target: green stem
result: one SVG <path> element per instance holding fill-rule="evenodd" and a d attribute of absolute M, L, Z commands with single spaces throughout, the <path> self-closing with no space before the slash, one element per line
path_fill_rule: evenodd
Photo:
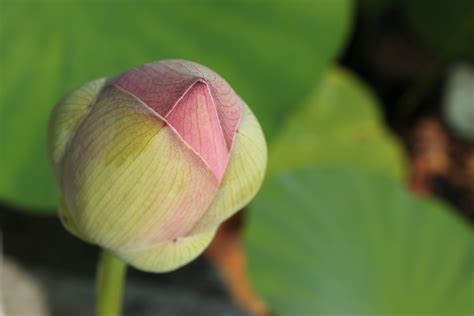
<path fill-rule="evenodd" d="M 104 249 L 101 254 L 97 269 L 97 279 L 96 316 L 119 316 L 121 313 L 123 296 L 123 292 L 126 274 L 126 263 L 121 260 L 108 251 Z"/>

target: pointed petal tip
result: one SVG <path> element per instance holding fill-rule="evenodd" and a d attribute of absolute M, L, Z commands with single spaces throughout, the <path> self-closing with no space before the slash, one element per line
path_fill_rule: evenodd
<path fill-rule="evenodd" d="M 189 89 L 177 103 L 167 116 L 166 119 L 169 123 L 189 146 L 193 149 L 195 153 L 201 157 L 211 170 L 219 183 L 223 176 L 227 163 L 229 157 L 231 144 L 227 144 L 219 117 L 216 110 L 214 101 L 206 83 L 202 81 L 198 81 Z"/>

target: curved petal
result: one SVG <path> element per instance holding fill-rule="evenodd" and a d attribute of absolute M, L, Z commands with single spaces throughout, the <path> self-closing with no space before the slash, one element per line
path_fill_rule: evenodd
<path fill-rule="evenodd" d="M 207 84 L 200 82 L 196 82 L 189 90 L 166 117 L 167 122 L 172 126 L 183 139 L 206 163 L 216 177 L 217 181 L 220 182 L 222 178 L 230 155 L 230 151 L 226 143 L 224 134 Z"/>
<path fill-rule="evenodd" d="M 89 82 L 72 92 L 62 99 L 55 107 L 51 114 L 48 129 L 48 152 L 50 161 L 56 174 L 58 174 L 58 167 L 64 155 L 68 143 L 74 134 L 83 118 L 85 117 L 107 79 L 103 78 Z"/>
<path fill-rule="evenodd" d="M 215 198 L 209 208 L 203 216 L 197 223 L 189 235 L 201 232 L 218 225 L 242 208 L 254 197 L 261 185 L 264 177 L 267 160 L 267 149 L 264 136 L 260 125 L 248 106 L 244 105 L 242 119 L 237 133 L 229 162 L 220 187 Z"/>
<path fill-rule="evenodd" d="M 135 96 L 164 119 L 179 135 L 205 162 L 213 172 L 219 182 L 221 181 L 227 164 L 241 115 L 242 101 L 225 80 L 211 70 L 201 65 L 186 60 L 164 60 L 143 65 L 132 69 L 110 80 L 109 85 L 114 85 Z"/>
<path fill-rule="evenodd" d="M 105 247 L 124 251 L 130 248 L 149 246 L 160 242 L 169 241 L 184 235 L 191 229 L 208 207 L 217 191 L 218 185 L 214 176 L 204 163 L 157 115 L 133 96 L 116 87 L 109 86 L 104 89 L 88 115 L 81 124 L 72 140 L 63 161 L 62 184 L 65 202 L 81 234 L 93 242 Z"/>
<path fill-rule="evenodd" d="M 59 203 L 59 210 L 58 208 L 59 216 L 60 220 L 64 228 L 73 235 L 80 239 L 87 242 L 88 240 L 86 236 L 82 235 L 80 230 L 71 214 L 69 209 L 64 200 L 65 199 L 61 197 Z"/>
<path fill-rule="evenodd" d="M 224 137 L 229 150 L 231 148 L 237 127 L 239 124 L 243 102 L 233 90 L 227 82 L 215 72 L 206 67 L 190 61 L 182 60 L 164 60 L 136 67 L 114 78 L 110 82 L 111 85 L 115 85 L 134 95 L 146 104 L 157 113 L 163 117 L 167 117 L 169 113 L 173 110 L 180 100 L 193 85 L 199 81 L 208 85 L 219 120 L 223 131 Z"/>
<path fill-rule="evenodd" d="M 160 243 L 151 247 L 139 250 L 120 251 L 116 251 L 115 254 L 134 267 L 141 270 L 151 272 L 168 272 L 179 268 L 192 261 L 205 250 L 212 240 L 216 232 L 216 228 L 195 235 L 176 239 L 175 241 L 171 241 Z"/>

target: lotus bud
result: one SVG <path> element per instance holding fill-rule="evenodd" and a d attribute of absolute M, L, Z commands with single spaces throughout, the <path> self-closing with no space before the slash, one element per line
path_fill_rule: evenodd
<path fill-rule="evenodd" d="M 210 69 L 192 62 L 180 60 L 166 60 L 137 67 L 115 77 L 100 79 L 88 83 L 68 95 L 56 106 L 51 115 L 48 133 L 49 158 L 62 194 L 60 205 L 60 217 L 65 228 L 79 238 L 107 249 L 136 268 L 147 271 L 162 272 L 173 270 L 193 260 L 209 245 L 219 225 L 249 202 L 261 186 L 266 165 L 267 153 L 265 141 L 260 125 L 251 111 L 224 79 Z"/>

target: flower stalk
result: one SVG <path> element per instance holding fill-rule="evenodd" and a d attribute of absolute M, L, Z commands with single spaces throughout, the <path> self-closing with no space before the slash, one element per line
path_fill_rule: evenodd
<path fill-rule="evenodd" d="M 127 266 L 125 262 L 118 258 L 110 252 L 104 249 L 101 253 L 100 256 L 97 269 L 97 279 L 96 316 L 118 316 L 121 314 L 124 288 Z"/>

